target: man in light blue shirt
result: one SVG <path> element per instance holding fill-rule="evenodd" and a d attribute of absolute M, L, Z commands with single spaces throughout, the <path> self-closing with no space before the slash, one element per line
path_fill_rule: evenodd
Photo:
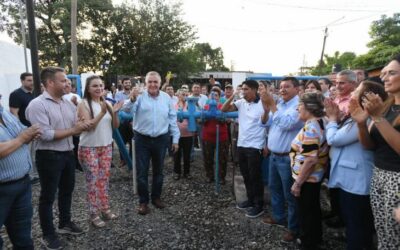
<path fill-rule="evenodd" d="M 122 91 L 118 91 L 115 95 L 115 101 L 118 102 L 128 99 L 131 91 L 132 85 L 131 80 L 128 78 L 123 78 L 122 81 L 123 89 Z"/>
<path fill-rule="evenodd" d="M 178 143 L 180 135 L 179 129 L 177 125 L 177 115 L 172 103 L 172 100 L 169 95 L 160 90 L 161 76 L 156 72 L 152 71 L 147 73 L 145 80 L 147 89 L 139 97 L 133 91 L 129 101 L 124 105 L 123 110 L 132 114 L 133 118 L 133 128 L 135 135 L 135 148 L 139 204 L 138 214 L 145 215 L 150 212 L 148 205 L 149 201 L 148 180 L 149 163 L 151 158 L 153 169 L 153 178 L 151 196 L 152 202 L 155 207 L 161 209 L 165 207 L 165 205 L 160 198 L 162 190 L 163 178 L 163 165 L 166 151 L 171 135 L 173 139 L 172 149 L 175 153 L 178 149 Z"/>
<path fill-rule="evenodd" d="M 125 145 L 128 143 L 129 147 L 129 154 L 132 155 L 132 140 L 133 136 L 132 125 L 130 120 L 124 120 L 120 122 L 120 125 L 118 129 Z M 117 103 L 123 101 L 128 100 L 131 92 L 135 87 L 135 85 L 132 89 L 132 84 L 130 78 L 127 77 L 122 79 L 123 90 L 119 91 L 115 94 L 115 100 Z M 120 152 L 121 166 L 126 164 L 123 158 L 121 151 Z"/>
<path fill-rule="evenodd" d="M 31 235 L 32 205 L 32 199 L 31 184 L 28 175 L 32 165 L 28 143 L 40 134 L 40 129 L 37 124 L 27 128 L 14 116 L 10 112 L 3 110 L 0 104 L 0 228 L 5 224 L 10 239 L 13 245 L 14 249 L 34 249 Z M 0 249 L 3 249 L 3 244 L 2 237 L 0 237 Z"/>
<path fill-rule="evenodd" d="M 291 147 L 291 143 L 303 126 L 303 123 L 300 121 L 297 109 L 299 103 L 298 90 L 299 83 L 297 79 L 293 77 L 285 77 L 280 84 L 280 92 L 281 98 L 276 104 L 271 93 L 266 93 L 262 94 L 262 100 L 265 113 L 262 118 L 262 123 L 270 126 L 269 131 L 268 144 L 268 148 L 271 154 L 270 158 L 269 177 L 269 185 L 271 196 L 272 216 L 264 218 L 263 222 L 267 224 L 284 225 L 286 216 L 285 213 L 285 202 L 288 202 L 288 214 L 287 218 L 288 224 L 287 226 L 288 230 L 283 236 L 283 240 L 289 242 L 295 240 L 299 230 L 296 201 L 291 192 L 291 188 L 293 184 L 289 154 Z"/>

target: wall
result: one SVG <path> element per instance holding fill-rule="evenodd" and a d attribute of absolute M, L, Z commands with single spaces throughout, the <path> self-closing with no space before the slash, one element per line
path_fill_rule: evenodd
<path fill-rule="evenodd" d="M 2 96 L 0 103 L 8 110 L 9 97 L 10 93 L 14 90 L 20 87 L 20 74 L 26 71 L 23 47 L 9 42 L 4 41 L 0 41 L 0 93 Z M 30 56 L 30 52 L 31 51 L 27 50 L 28 64 L 28 68 L 31 69 Z"/>

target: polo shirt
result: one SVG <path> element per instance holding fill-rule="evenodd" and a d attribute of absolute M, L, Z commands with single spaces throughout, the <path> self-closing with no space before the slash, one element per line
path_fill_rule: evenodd
<path fill-rule="evenodd" d="M 261 101 L 253 102 L 247 102 L 244 98 L 234 102 L 234 104 L 238 110 L 238 119 L 239 127 L 238 144 L 237 142 L 238 147 L 252 148 L 259 149 L 263 149 L 265 143 L 266 133 L 266 129 L 259 124 L 260 118 L 264 114 L 264 110 Z"/>

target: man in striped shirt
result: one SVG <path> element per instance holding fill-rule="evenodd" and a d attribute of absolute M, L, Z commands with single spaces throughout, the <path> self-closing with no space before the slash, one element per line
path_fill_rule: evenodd
<path fill-rule="evenodd" d="M 65 93 L 65 87 L 67 80 L 64 69 L 56 67 L 49 67 L 42 70 L 41 75 L 41 80 L 45 87 L 44 93 L 31 101 L 26 110 L 26 117 L 33 124 L 39 124 L 42 133 L 36 145 L 36 164 L 39 175 L 41 187 L 39 202 L 39 215 L 43 236 L 42 243 L 49 249 L 62 249 L 62 244 L 57 235 L 53 223 L 53 204 L 58 190 L 58 198 L 59 220 L 58 233 L 77 235 L 83 232 L 80 228 L 71 221 L 71 212 L 72 194 L 74 189 L 75 179 L 75 162 L 73 152 L 74 144 L 73 146 L 72 136 L 90 128 L 91 124 L 87 121 L 77 120 L 76 107 L 74 104 L 62 98 Z"/>
<path fill-rule="evenodd" d="M 36 125 L 27 128 L 14 116 L 10 112 L 6 111 L 0 106 L 0 228 L 5 224 L 10 239 L 13 245 L 14 249 L 33 249 L 33 242 L 31 236 L 32 202 L 31 199 L 32 195 L 29 174 L 32 165 L 28 143 L 36 137 L 40 135 L 40 128 Z M 3 242 L 0 236 L 0 249 L 3 249 Z"/>

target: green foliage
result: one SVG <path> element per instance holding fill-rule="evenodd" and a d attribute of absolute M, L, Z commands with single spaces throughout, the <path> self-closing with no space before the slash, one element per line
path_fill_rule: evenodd
<path fill-rule="evenodd" d="M 385 15 L 382 16 L 380 20 L 374 21 L 371 26 L 369 34 L 370 34 L 372 40 L 367 45 L 370 49 L 367 54 L 359 56 L 354 62 L 357 67 L 364 68 L 372 68 L 379 67 L 384 65 L 395 55 L 400 53 L 400 13 L 395 13 L 392 18 Z"/>
<path fill-rule="evenodd" d="M 340 52 L 336 51 L 333 56 L 325 55 L 324 56 L 324 63 L 322 67 L 321 66 L 317 66 L 312 69 L 310 73 L 313 75 L 326 75 L 331 73 L 332 69 L 335 64 L 341 64 L 343 69 L 348 68 L 353 68 L 354 64 L 353 62 L 356 57 L 356 54 L 352 52 L 345 52 L 341 55 Z"/>
<path fill-rule="evenodd" d="M 138 6 L 133 6 L 123 5 L 115 9 L 115 14 L 111 17 L 112 29 L 112 38 L 110 42 L 110 50 L 111 66 L 110 71 L 132 73 L 142 75 L 151 70 L 155 70 L 164 75 L 167 71 L 179 72 L 179 68 L 174 68 L 180 65 L 179 61 L 184 55 L 188 55 L 184 50 L 185 47 L 192 43 L 195 37 L 192 26 L 181 20 L 180 4 L 166 5 L 161 0 L 141 0 Z"/>
<path fill-rule="evenodd" d="M 199 60 L 202 65 L 202 71 L 229 71 L 229 69 L 228 68 L 224 66 L 223 59 L 223 52 L 221 48 L 220 47 L 213 49 L 210 44 L 206 43 L 199 43 L 195 44 L 194 49 L 195 50 L 199 53 Z"/>
<path fill-rule="evenodd" d="M 202 44 L 194 44 L 195 34 L 194 27 L 185 22 L 181 17 L 181 3 L 168 4 L 161 0 L 138 0 L 136 5 L 127 2 L 119 6 L 112 6 L 112 0 L 86 0 L 78 2 L 78 14 L 77 27 L 79 72 L 90 70 L 95 71 L 100 70 L 100 65 L 110 59 L 110 65 L 107 73 L 114 74 L 142 75 L 151 70 L 155 70 L 164 75 L 169 70 L 178 75 L 178 79 L 185 79 L 191 74 L 206 70 L 228 70 L 223 64 L 223 53 L 221 48 L 212 49 L 208 43 Z M 68 71 L 71 67 L 71 26 L 70 22 L 71 0 L 35 0 L 35 9 L 40 65 L 44 66 L 55 65 L 65 67 Z M 16 43 L 21 43 L 19 8 L 19 0 L 2 0 L 0 4 L 0 8 L 5 15 L 0 16 L 0 30 L 6 30 Z"/>
<path fill-rule="evenodd" d="M 71 46 L 70 42 L 71 32 L 70 20 L 71 0 L 51 0 L 37 0 L 35 3 L 35 12 L 40 64 L 41 66 L 56 65 L 70 69 L 71 65 Z M 77 22 L 78 30 L 78 47 L 80 70 L 95 70 L 99 68 L 99 60 L 101 56 L 103 48 L 99 46 L 98 41 L 103 39 L 106 35 L 107 27 L 102 28 L 103 25 L 107 24 L 107 16 L 111 14 L 113 7 L 110 0 L 99 1 L 97 0 L 87 0 L 83 1 L 78 1 L 78 18 Z M 20 29 L 20 21 L 18 0 L 5 0 L 0 5 L 3 12 L 7 13 L 7 18 L 3 19 L 2 29 L 7 30 L 9 36 L 17 43 L 21 43 L 22 39 Z M 96 32 L 91 32 L 93 27 L 99 27 Z M 25 8 L 22 12 L 26 13 Z"/>
<path fill-rule="evenodd" d="M 393 56 L 400 53 L 400 13 L 395 13 L 392 18 L 384 15 L 378 20 L 373 22 L 371 25 L 369 35 L 370 33 L 371 41 L 367 45 L 370 49 L 367 53 L 356 57 L 354 53 L 350 52 L 346 52 L 340 55 L 340 52 L 335 52 L 334 56 L 324 55 L 324 65 L 315 67 L 310 71 L 314 75 L 321 75 L 330 74 L 333 64 L 341 64 L 343 69 L 346 68 L 358 68 L 369 69 L 383 66 L 390 61 Z"/>
<path fill-rule="evenodd" d="M 370 32 L 369 33 L 372 40 L 368 43 L 368 47 L 373 48 L 381 46 L 387 46 L 394 47 L 399 46 L 400 42 L 400 13 L 395 13 L 392 18 L 385 15 L 382 16 L 380 20 L 374 21 L 373 22 L 370 28 Z"/>

